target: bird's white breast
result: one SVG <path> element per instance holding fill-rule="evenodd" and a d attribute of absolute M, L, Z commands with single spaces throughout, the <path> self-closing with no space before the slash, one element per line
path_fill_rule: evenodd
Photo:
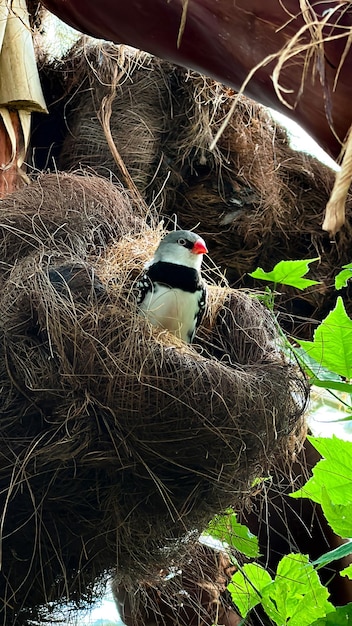
<path fill-rule="evenodd" d="M 147 293 L 143 301 L 140 305 L 141 309 L 153 325 L 164 327 L 186 342 L 189 342 L 194 330 L 198 308 L 199 292 L 192 293 L 183 291 L 177 288 L 170 289 L 169 287 L 156 283 L 153 289 Z"/>

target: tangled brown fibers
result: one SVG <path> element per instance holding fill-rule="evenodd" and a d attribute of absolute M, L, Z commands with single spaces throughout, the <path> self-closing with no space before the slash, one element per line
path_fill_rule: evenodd
<path fill-rule="evenodd" d="M 211 287 L 208 313 L 195 346 L 186 346 L 164 331 L 156 331 L 136 313 L 133 283 L 160 238 L 160 230 L 147 227 L 125 192 L 105 180 L 90 176 L 48 174 L 1 201 L 0 235 L 2 247 L 0 311 L 0 382 L 2 397 L 0 412 L 1 561 L 0 594 L 4 603 L 3 624 L 19 624 L 38 617 L 45 606 L 64 601 L 90 602 L 94 583 L 116 569 L 118 581 L 139 580 L 152 568 L 180 559 L 214 514 L 231 505 L 239 507 L 255 476 L 260 476 L 294 429 L 305 407 L 307 391 L 302 375 L 279 354 L 273 321 L 254 297 L 225 288 Z"/>
<path fill-rule="evenodd" d="M 153 204 L 163 216 L 175 216 L 181 228 L 195 228 L 205 238 L 213 260 L 224 271 L 231 285 L 261 289 L 262 285 L 247 275 L 259 266 L 268 271 L 282 259 L 320 259 L 311 265 L 310 276 L 319 283 L 303 291 L 285 285 L 276 297 L 276 306 L 282 313 L 280 321 L 292 335 L 310 339 L 316 323 L 324 318 L 335 305 L 334 278 L 342 265 L 349 263 L 352 232 L 349 219 L 334 241 L 322 230 L 325 208 L 333 188 L 335 173 L 312 156 L 294 150 L 290 147 L 286 130 L 274 121 L 266 108 L 211 79 L 126 47 L 81 38 L 62 60 L 45 62 L 41 67 L 41 76 L 51 116 L 33 146 L 34 157 L 47 145 L 44 162 L 49 164 L 52 145 L 57 145 L 56 160 L 64 171 L 86 166 L 108 177 L 113 173 L 125 186 L 136 189 L 148 206 Z M 236 106 L 215 148 L 209 148 L 235 101 Z M 351 290 L 348 286 L 345 299 L 346 307 L 350 314 Z M 351 216 L 352 198 L 350 193 L 346 206 L 347 216 Z M 58 120 L 64 121 L 61 138 L 57 137 Z M 39 127 L 47 120 L 42 116 Z"/>

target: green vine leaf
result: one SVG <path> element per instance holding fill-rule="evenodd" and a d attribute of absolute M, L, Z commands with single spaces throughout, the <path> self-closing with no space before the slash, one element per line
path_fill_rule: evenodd
<path fill-rule="evenodd" d="M 328 492 L 331 499 L 335 504 L 343 504 L 352 503 L 352 442 L 342 440 L 333 435 L 332 438 L 315 437 L 309 436 L 307 438 L 323 458 L 315 466 L 312 471 L 312 476 L 302 488 L 290 495 L 295 498 L 303 497 L 308 498 L 320 504 L 322 503 L 322 490 L 323 488 Z M 352 518 L 351 520 L 351 530 L 352 528 Z"/>
<path fill-rule="evenodd" d="M 310 626 L 345 626 L 352 623 L 352 602 L 344 606 L 337 607 L 333 612 L 329 613 L 324 617 L 316 621 Z"/>
<path fill-rule="evenodd" d="M 249 611 L 261 602 L 262 606 L 269 617 L 277 626 L 282 626 L 286 624 L 290 626 L 308 626 L 315 620 L 326 615 L 333 610 L 333 606 L 328 600 L 329 593 L 326 587 L 322 585 L 318 575 L 307 555 L 299 554 L 290 554 L 283 557 L 279 563 L 275 579 L 271 579 L 269 573 L 257 564 L 248 564 L 234 574 L 228 586 L 233 601 L 240 612 L 242 617 L 246 617 Z"/>
<path fill-rule="evenodd" d="M 273 270 L 269 272 L 265 272 L 262 268 L 258 267 L 256 270 L 249 274 L 252 278 L 269 281 L 274 283 L 296 287 L 298 289 L 303 290 L 312 285 L 320 284 L 319 281 L 303 278 L 309 271 L 309 264 L 320 259 L 318 257 L 316 258 L 307 260 L 281 261 L 274 266 Z"/>
<path fill-rule="evenodd" d="M 350 579 L 352 580 L 352 564 L 349 564 L 348 566 L 339 572 L 340 576 L 346 576 Z M 352 608 L 352 603 L 351 605 L 351 610 Z"/>
<path fill-rule="evenodd" d="M 314 620 L 323 617 L 334 609 L 333 605 L 328 601 L 329 593 L 326 587 L 322 585 L 318 575 L 307 555 L 299 554 L 290 554 L 283 557 L 278 565 L 276 577 L 271 585 L 262 590 L 262 604 L 269 617 L 279 626 L 287 624 L 291 626 L 309 626 Z"/>
<path fill-rule="evenodd" d="M 307 437 L 323 458 L 312 469 L 312 476 L 302 488 L 290 495 L 294 498 L 302 497 L 311 499 L 321 505 L 326 519 L 336 534 L 346 537 L 352 537 L 352 442 L 342 440 L 334 436 L 330 438 Z"/>
<path fill-rule="evenodd" d="M 347 287 L 348 280 L 352 278 L 352 263 L 345 265 L 342 266 L 342 270 L 335 276 L 335 290 L 339 290 L 344 287 Z"/>
<path fill-rule="evenodd" d="M 324 487 L 322 487 L 322 507 L 325 518 L 335 533 L 344 538 L 349 538 L 352 534 L 352 502 L 347 502 L 344 504 L 334 503 L 330 496 L 330 492 Z"/>
<path fill-rule="evenodd" d="M 352 321 L 347 314 L 344 305 L 342 298 L 338 297 L 335 307 L 322 322 L 315 331 L 313 341 L 298 341 L 299 345 L 308 353 L 309 357 L 313 359 L 324 367 L 348 379 L 352 378 Z"/>
<path fill-rule="evenodd" d="M 246 617 L 249 611 L 260 603 L 262 595 L 261 593 L 263 589 L 272 583 L 272 579 L 269 573 L 259 565 L 255 563 L 246 564 L 232 576 L 231 582 L 228 584 L 227 588 L 231 595 L 232 600 L 238 609 L 242 617 Z"/>
<path fill-rule="evenodd" d="M 329 381 L 339 382 L 345 385 L 348 383 L 342 383 L 342 377 L 323 366 L 321 363 L 312 358 L 311 354 L 301 347 L 294 347 L 294 353 L 304 368 L 309 374 L 311 378 L 316 378 L 321 381 Z M 352 385 L 350 388 L 352 392 Z"/>
<path fill-rule="evenodd" d="M 352 541 L 347 541 L 347 542 L 336 548 L 332 550 L 325 553 L 321 556 L 311 563 L 318 569 L 334 561 L 339 560 L 352 554 Z M 352 568 L 351 570 L 351 576 L 352 574 Z"/>
<path fill-rule="evenodd" d="M 246 526 L 237 522 L 236 514 L 231 509 L 223 515 L 216 515 L 210 522 L 206 530 L 203 534 L 212 536 L 214 538 L 226 543 L 249 558 L 255 558 L 259 556 L 259 549 L 258 538 L 250 532 Z"/>

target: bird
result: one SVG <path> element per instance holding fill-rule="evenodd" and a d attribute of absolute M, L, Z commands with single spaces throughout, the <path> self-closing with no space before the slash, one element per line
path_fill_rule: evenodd
<path fill-rule="evenodd" d="M 204 255 L 208 252 L 205 242 L 200 236 L 193 232 L 185 230 L 169 232 L 163 237 L 152 258 L 145 266 L 144 271 L 137 283 L 137 304 L 141 312 L 152 324 L 166 329 L 187 343 L 192 343 L 197 329 L 205 312 L 207 297 L 206 285 L 201 275 L 201 267 Z"/>

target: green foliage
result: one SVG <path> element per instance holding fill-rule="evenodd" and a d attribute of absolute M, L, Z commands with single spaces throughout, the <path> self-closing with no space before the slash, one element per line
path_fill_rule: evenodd
<path fill-rule="evenodd" d="M 308 436 L 308 439 L 323 458 L 317 464 L 313 469 L 313 475 L 303 487 L 292 495 L 292 497 L 307 497 L 318 503 L 322 504 L 322 489 L 328 490 L 331 499 L 337 504 L 344 504 L 347 502 L 352 502 L 352 442 L 341 440 L 335 436 L 331 438 L 316 437 Z M 352 517 L 351 519 L 351 529 L 352 527 Z"/>
<path fill-rule="evenodd" d="M 275 284 L 281 284 L 295 287 L 301 290 L 303 290 L 312 285 L 320 284 L 319 282 L 314 280 L 303 278 L 309 271 L 309 264 L 319 259 L 315 258 L 316 259 L 291 261 L 289 260 L 281 261 L 275 265 L 272 271 L 266 272 L 260 267 L 253 272 L 249 274 L 252 278 L 269 281 Z"/>
<path fill-rule="evenodd" d="M 346 394 L 352 394 L 352 384 L 343 381 L 342 377 L 335 372 L 328 369 L 316 360 L 307 352 L 301 347 L 293 347 L 290 345 L 290 350 L 302 367 L 309 379 L 311 384 L 317 387 L 324 388 L 328 390 L 332 390 Z"/>
<path fill-rule="evenodd" d="M 347 566 L 347 567 L 340 571 L 340 575 L 342 576 L 346 576 L 350 579 L 352 580 L 352 564 L 351 564 Z M 352 603 L 351 605 L 351 610 L 352 608 Z"/>
<path fill-rule="evenodd" d="M 347 541 L 347 542 L 332 550 L 324 554 L 320 557 L 313 561 L 312 564 L 318 569 L 332 562 L 343 558 L 352 554 L 352 541 Z M 345 575 L 349 575 L 348 571 Z M 352 569 L 351 572 L 352 575 Z"/>
<path fill-rule="evenodd" d="M 338 607 L 332 612 L 328 614 L 323 618 L 319 619 L 312 624 L 312 626 L 345 626 L 352 623 L 352 603 L 350 603 L 345 606 Z"/>
<path fill-rule="evenodd" d="M 338 297 L 336 305 L 315 331 L 313 342 L 307 341 L 297 341 L 301 345 L 308 354 L 313 359 L 319 364 L 329 370 L 349 379 L 352 378 L 352 321 L 347 314 L 341 297 Z"/>
<path fill-rule="evenodd" d="M 352 621 L 352 604 L 335 608 L 328 600 L 329 592 L 321 583 L 317 570 L 332 562 L 352 554 L 352 541 L 347 541 L 340 546 L 322 555 L 311 563 L 305 554 L 288 554 L 279 561 L 275 579 L 261 566 L 255 562 L 247 563 L 234 574 L 228 587 L 234 602 L 243 618 L 260 603 L 272 622 L 278 626 L 341 626 Z M 352 321 L 347 314 L 341 297 L 338 297 L 335 307 L 316 329 L 312 341 L 295 341 L 300 347 L 293 347 L 286 337 L 286 347 L 303 368 L 312 384 L 325 388 L 334 400 L 341 398 L 340 393 L 344 393 L 344 410 L 352 414 L 352 386 L 349 382 L 352 377 Z M 322 457 L 313 470 L 313 475 L 301 489 L 290 495 L 294 498 L 304 497 L 320 504 L 327 520 L 334 532 L 344 538 L 352 537 L 352 442 L 344 441 L 334 436 L 330 438 L 309 437 L 310 441 Z M 248 558 L 258 557 L 258 544 L 246 527 L 238 524 L 233 511 L 224 516 L 217 516 L 209 526 L 207 533 L 245 553 Z M 259 268 L 250 274 L 254 278 L 304 289 L 318 282 L 304 278 L 309 270 L 309 264 L 317 259 L 304 261 L 283 261 L 277 264 L 270 273 Z M 348 264 L 336 277 L 335 284 L 337 289 L 344 287 L 352 276 L 352 264 Z M 264 295 L 259 296 L 269 309 L 273 311 L 275 294 L 267 286 Z M 352 578 L 352 564 L 342 571 L 340 575 Z"/>
<path fill-rule="evenodd" d="M 313 475 L 303 487 L 290 496 L 295 498 L 300 497 L 309 498 L 321 505 L 326 519 L 336 534 L 346 537 L 352 536 L 352 442 L 344 441 L 334 436 L 330 438 L 309 437 L 310 442 L 323 457 L 313 469 Z"/>
<path fill-rule="evenodd" d="M 245 565 L 242 570 L 235 573 L 228 587 L 234 602 L 243 617 L 260 602 L 270 619 L 278 626 L 288 625 L 293 626 L 308 626 L 316 619 L 324 616 L 332 610 L 333 606 L 328 600 L 329 593 L 321 583 L 317 573 L 305 554 L 290 554 L 283 557 L 279 563 L 275 579 L 271 578 L 268 572 L 256 564 Z"/>
<path fill-rule="evenodd" d="M 350 421 L 352 417 L 352 408 L 351 404 L 352 392 L 352 385 L 344 379 L 350 379 L 352 372 L 352 321 L 347 314 L 342 300 L 339 296 L 335 307 L 321 323 L 316 330 L 312 341 L 296 340 L 300 347 L 291 349 L 310 380 L 311 384 L 327 390 L 336 401 L 342 403 L 341 396 L 336 396 L 335 392 L 345 395 L 344 406 L 344 411 L 351 414 L 343 418 L 343 421 Z"/>
<path fill-rule="evenodd" d="M 203 535 L 209 535 L 216 539 L 217 539 L 240 552 L 249 558 L 254 558 L 259 556 L 258 538 L 252 534 L 246 526 L 239 523 L 237 521 L 236 515 L 233 510 L 229 510 L 223 515 L 217 515 L 212 519 Z"/>
<path fill-rule="evenodd" d="M 269 573 L 262 567 L 255 563 L 245 564 L 245 565 L 233 575 L 230 583 L 227 588 L 230 592 L 232 599 L 239 611 L 242 617 L 246 617 L 249 611 L 261 602 L 262 596 L 262 592 L 266 587 L 272 583 L 272 579 Z"/>
<path fill-rule="evenodd" d="M 335 276 L 335 288 L 336 290 L 340 290 L 341 288 L 346 287 L 349 279 L 352 278 L 352 263 L 345 265 L 342 266 L 343 269 Z"/>
<path fill-rule="evenodd" d="M 264 293 L 259 293 L 254 296 L 265 306 L 265 307 L 271 311 L 274 311 L 275 295 L 273 291 L 272 291 L 270 287 L 266 286 L 263 292 Z"/>
<path fill-rule="evenodd" d="M 313 341 L 294 340 L 302 347 L 294 348 L 287 340 L 287 346 L 294 354 L 311 380 L 316 386 L 352 394 L 352 385 L 341 378 L 352 379 L 352 321 L 347 314 L 341 297 L 338 297 L 335 307 L 320 324 L 314 334 Z M 292 261 L 282 261 L 276 264 L 271 272 L 265 272 L 260 267 L 249 275 L 255 278 L 291 286 L 302 290 L 313 284 L 318 284 L 317 281 L 303 278 L 309 270 L 309 264 L 319 259 L 315 259 Z M 266 286 L 264 294 L 260 294 L 259 298 L 273 311 L 274 293 Z M 343 266 L 350 276 L 352 272 L 352 264 Z M 336 283 L 340 284 L 341 272 L 336 277 Z"/>
<path fill-rule="evenodd" d="M 317 573 L 314 568 L 309 562 L 308 556 L 300 554 L 289 554 L 281 559 L 273 586 L 267 590 L 266 596 L 268 601 L 264 607 L 269 616 L 280 626 L 289 622 L 291 626 L 304 626 L 310 624 L 313 620 L 325 615 L 334 608 L 328 600 L 329 592 L 321 583 Z"/>
<path fill-rule="evenodd" d="M 330 496 L 329 490 L 325 486 L 322 490 L 322 507 L 324 515 L 334 532 L 344 538 L 352 537 L 352 506 L 351 502 L 344 504 L 336 504 Z"/>

